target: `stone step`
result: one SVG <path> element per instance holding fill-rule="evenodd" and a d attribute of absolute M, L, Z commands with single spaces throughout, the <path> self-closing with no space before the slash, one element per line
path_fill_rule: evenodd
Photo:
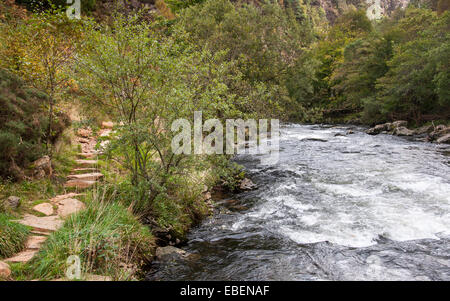
<path fill-rule="evenodd" d="M 46 231 L 32 230 L 31 233 L 32 234 L 40 236 L 49 236 L 51 233 L 51 231 Z"/>
<path fill-rule="evenodd" d="M 110 121 L 104 121 L 103 123 L 102 121 L 101 127 L 104 129 L 112 129 L 114 125 L 114 123 Z"/>
<path fill-rule="evenodd" d="M 98 172 L 96 173 L 77 174 L 74 174 L 70 175 L 66 178 L 73 180 L 78 180 L 91 181 L 95 181 L 100 179 L 103 178 L 103 174 Z"/>
<path fill-rule="evenodd" d="M 88 159 L 93 158 L 98 155 L 95 154 L 90 152 L 87 153 L 78 153 L 77 156 Z"/>
<path fill-rule="evenodd" d="M 80 165 L 81 166 L 88 167 L 99 164 L 97 160 L 75 160 L 76 164 Z"/>
<path fill-rule="evenodd" d="M 84 189 L 88 188 L 92 186 L 97 182 L 95 181 L 93 181 L 73 179 L 66 182 L 64 185 L 67 188 L 71 188 Z"/>
<path fill-rule="evenodd" d="M 38 251 L 39 250 L 26 250 L 24 251 L 23 251 L 10 258 L 6 259 L 5 258 L 5 262 L 21 263 L 25 263 L 31 260 Z"/>
<path fill-rule="evenodd" d="M 65 199 L 58 202 L 58 207 L 57 211 L 58 215 L 64 218 L 72 214 L 82 210 L 86 208 L 85 204 L 82 202 L 76 199 Z"/>
<path fill-rule="evenodd" d="M 9 278 L 11 274 L 11 270 L 9 266 L 6 262 L 0 261 L 0 279 L 5 279 Z"/>
<path fill-rule="evenodd" d="M 43 214 L 47 216 L 53 215 L 54 211 L 53 206 L 49 203 L 42 203 L 33 207 L 33 211 L 34 210 Z"/>
<path fill-rule="evenodd" d="M 112 130 L 108 129 L 104 129 L 100 131 L 100 135 L 98 136 L 103 137 L 108 137 L 112 132 Z"/>
<path fill-rule="evenodd" d="M 54 197 L 49 200 L 52 202 L 58 202 L 58 201 L 70 198 L 73 198 L 77 196 L 81 196 L 85 194 L 79 193 L 66 193 L 68 194 L 59 195 Z"/>
<path fill-rule="evenodd" d="M 54 216 L 38 217 L 33 215 L 27 214 L 25 214 L 24 218 L 16 222 L 32 227 L 34 231 L 35 230 L 43 232 L 55 231 L 56 230 L 62 226 L 63 222 L 58 216 Z"/>
<path fill-rule="evenodd" d="M 78 138 L 78 142 L 84 144 L 89 144 L 90 142 L 90 140 L 86 138 Z"/>
<path fill-rule="evenodd" d="M 71 171 L 75 174 L 86 173 L 96 172 L 100 171 L 96 168 L 76 168 Z"/>
<path fill-rule="evenodd" d="M 26 244 L 26 248 L 30 250 L 38 250 L 41 246 L 47 239 L 47 237 L 45 236 L 38 236 L 34 235 L 36 236 L 30 236 L 27 241 Z"/>

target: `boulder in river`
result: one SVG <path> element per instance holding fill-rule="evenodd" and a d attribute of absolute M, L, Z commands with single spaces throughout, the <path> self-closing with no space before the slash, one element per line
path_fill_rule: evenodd
<path fill-rule="evenodd" d="M 379 124 L 367 130 L 366 131 L 367 134 L 372 135 L 376 135 L 382 133 L 391 133 L 395 135 L 402 136 L 410 136 L 414 135 L 414 131 L 412 131 L 406 128 L 407 122 L 408 121 L 400 120 L 399 121 L 395 121 L 391 123 L 389 123 Z"/>
<path fill-rule="evenodd" d="M 173 260 L 184 259 L 190 255 L 191 254 L 181 249 L 171 246 L 167 246 L 165 247 L 159 247 L 156 249 L 156 253 L 155 255 L 158 260 L 163 261 L 168 261 Z"/>
<path fill-rule="evenodd" d="M 436 140 L 436 141 L 450 133 L 450 127 L 446 127 L 445 125 L 437 125 L 431 133 L 429 133 L 429 140 Z"/>
<path fill-rule="evenodd" d="M 381 124 L 374 126 L 374 127 L 367 130 L 366 133 L 370 135 L 376 135 L 384 131 L 389 131 L 391 128 L 391 123 L 384 123 L 386 124 Z"/>
<path fill-rule="evenodd" d="M 240 190 L 251 190 L 256 188 L 257 186 L 257 185 L 253 183 L 250 179 L 246 178 L 245 178 L 241 181 L 240 186 Z"/>
<path fill-rule="evenodd" d="M 450 144 L 450 133 L 448 134 L 447 134 L 441 137 L 436 140 L 437 143 L 441 143 Z"/>
<path fill-rule="evenodd" d="M 408 123 L 407 121 L 403 120 L 397 120 L 399 121 L 395 121 L 391 123 L 391 129 L 394 129 L 400 127 L 406 127 Z"/>
<path fill-rule="evenodd" d="M 423 126 L 414 130 L 415 134 L 417 135 L 421 135 L 429 133 L 433 131 L 433 126 L 431 125 L 427 125 Z"/>
<path fill-rule="evenodd" d="M 393 132 L 394 135 L 401 136 L 412 136 L 414 135 L 414 131 L 407 128 L 403 126 L 399 126 L 401 127 L 396 127 Z"/>

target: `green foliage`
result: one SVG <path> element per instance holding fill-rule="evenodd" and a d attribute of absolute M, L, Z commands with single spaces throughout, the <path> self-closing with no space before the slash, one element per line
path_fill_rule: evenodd
<path fill-rule="evenodd" d="M 317 107 L 332 111 L 346 110 L 352 113 L 363 111 L 363 122 L 372 123 L 395 119 L 409 119 L 418 123 L 435 118 L 448 118 L 450 112 L 448 88 L 449 84 L 448 66 L 449 56 L 449 22 L 448 11 L 439 15 L 428 9 L 409 8 L 405 11 L 399 11 L 392 18 L 384 19 L 374 27 L 360 11 L 351 12 L 341 16 L 330 30 L 327 37 L 313 47 L 311 57 L 300 63 L 300 68 L 308 69 L 317 61 L 314 77 L 303 76 L 302 87 L 314 86 L 313 92 L 309 89 L 291 89 L 291 95 L 296 97 L 306 108 Z"/>
<path fill-rule="evenodd" d="M 398 117 L 409 118 L 419 123 L 422 119 L 422 115 L 428 113 L 449 115 L 450 100 L 448 92 L 449 80 L 449 70 L 448 63 L 450 56 L 450 34 L 448 30 L 450 23 L 450 13 L 446 12 L 439 17 L 433 12 L 425 10 L 409 10 L 405 18 L 399 22 L 398 29 L 403 43 L 396 45 L 393 58 L 388 61 L 389 70 L 386 75 L 378 80 L 378 99 L 384 103 L 382 113 L 389 114 L 394 118 Z M 411 24 L 415 24 L 414 31 L 411 31 Z"/>
<path fill-rule="evenodd" d="M 165 0 L 165 1 L 169 6 L 174 13 L 176 13 L 183 9 L 187 8 L 191 6 L 199 4 L 205 2 L 205 0 Z"/>
<path fill-rule="evenodd" d="M 0 213 L 0 259 L 10 257 L 19 252 L 25 247 L 25 243 L 30 231 L 28 227 L 11 221 L 13 217 L 3 213 Z"/>
<path fill-rule="evenodd" d="M 271 94 L 272 102 L 265 105 L 267 111 L 261 110 L 261 114 L 267 117 L 271 116 L 273 105 L 278 106 L 282 110 L 275 115 L 282 116 L 282 111 L 292 106 L 286 87 L 286 81 L 291 78 L 294 69 L 292 67 L 303 54 L 305 49 L 312 40 L 312 29 L 308 22 L 300 23 L 296 20 L 294 13 L 291 9 L 284 9 L 276 3 L 270 2 L 265 2 L 258 6 L 242 3 L 234 5 L 228 0 L 220 0 L 218 1 L 207 1 L 202 5 L 198 5 L 184 10 L 180 16 L 179 26 L 188 32 L 191 42 L 200 45 L 213 52 L 227 50 L 224 60 L 236 62 L 239 69 L 244 76 L 242 80 L 252 86 L 257 87 L 262 85 L 266 86 L 265 90 Z M 252 110 L 258 112 L 259 108 L 255 106 Z"/>
<path fill-rule="evenodd" d="M 218 51 L 213 54 L 210 50 L 190 44 L 182 29 L 176 29 L 173 36 L 163 36 L 152 34 L 149 25 L 140 21 L 138 16 L 123 17 L 117 16 L 114 23 L 99 30 L 86 29 L 88 36 L 76 70 L 80 93 L 85 97 L 87 103 L 102 108 L 119 124 L 116 134 L 109 146 L 109 155 L 118 160 L 130 173 L 130 183 L 133 187 L 127 190 L 135 199 L 133 208 L 141 213 L 152 211 L 158 216 L 168 208 L 175 209 L 178 205 L 166 204 L 169 198 L 174 203 L 181 202 L 180 207 L 189 218 L 198 210 L 185 213 L 185 208 L 196 207 L 183 204 L 191 202 L 198 196 L 193 189 L 187 189 L 191 174 L 196 169 L 195 156 L 173 154 L 170 142 L 176 133 L 170 130 L 171 123 L 179 118 L 192 119 L 195 111 L 202 111 L 203 119 L 214 118 L 222 119 L 241 117 L 252 114 L 256 111 L 253 106 L 262 108 L 267 112 L 266 104 L 271 103 L 278 90 L 260 83 L 253 86 L 242 80 L 243 75 L 237 67 L 237 62 L 224 59 L 228 51 Z"/>
<path fill-rule="evenodd" d="M 47 112 L 47 121 L 45 139 L 48 154 L 52 155 L 52 144 L 54 140 L 62 131 L 59 122 L 67 125 L 67 120 L 58 120 L 58 116 L 63 116 L 59 111 L 57 106 L 68 86 L 69 79 L 66 72 L 72 61 L 76 46 L 81 34 L 79 22 L 68 19 L 64 11 L 51 10 L 34 14 L 20 22 L 0 24 L 0 66 L 19 76 L 29 85 L 44 92 L 49 96 L 42 105 Z"/>
<path fill-rule="evenodd" d="M 136 270 L 127 271 L 120 268 L 121 264 L 139 267 L 143 262 L 147 262 L 153 255 L 154 241 L 148 229 L 139 223 L 132 213 L 120 204 L 94 194 L 93 198 L 85 210 L 69 217 L 65 222 L 62 228 L 52 234 L 27 268 L 27 273 L 32 280 L 36 278 L 44 280 L 65 277 L 65 272 L 67 268 L 67 258 L 72 255 L 76 255 L 80 257 L 82 268 L 82 274 L 93 274 L 108 275 L 117 280 L 127 280 L 134 279 Z"/>
<path fill-rule="evenodd" d="M 44 94 L 34 89 L 27 88 L 23 82 L 16 76 L 0 68 L 0 177 L 10 177 L 20 180 L 24 178 L 24 174 L 22 169 L 27 168 L 30 163 L 40 157 L 44 151 L 42 140 L 46 123 L 46 119 L 41 105 L 46 102 L 48 97 Z"/>

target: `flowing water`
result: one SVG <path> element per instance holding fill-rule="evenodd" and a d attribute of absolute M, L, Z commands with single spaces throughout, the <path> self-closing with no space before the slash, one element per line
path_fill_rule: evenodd
<path fill-rule="evenodd" d="M 171 280 L 450 280 L 450 149 L 445 146 L 421 142 L 409 141 L 403 138 L 387 135 L 369 136 L 360 129 L 354 129 L 355 133 L 346 135 L 346 127 L 332 127 L 289 125 L 281 129 L 279 163 L 271 166 L 262 166 L 258 155 L 241 155 L 237 159 L 247 170 L 258 189 L 233 196 L 234 201 L 224 201 L 220 211 L 191 232 L 185 250 L 200 255 L 191 260 L 184 260 L 168 263 L 156 263 L 157 268 L 148 279 Z"/>

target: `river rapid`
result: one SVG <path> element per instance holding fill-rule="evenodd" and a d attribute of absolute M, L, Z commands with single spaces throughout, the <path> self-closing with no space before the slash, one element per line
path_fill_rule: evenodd
<path fill-rule="evenodd" d="M 450 280 L 450 146 L 413 141 L 390 135 L 369 136 L 361 128 L 353 127 L 354 134 L 347 134 L 349 126 L 288 125 L 281 128 L 279 163 L 269 166 L 260 164 L 261 155 L 240 155 L 235 160 L 245 167 L 250 178 L 258 185 L 257 189 L 235 195 L 230 199 L 220 201 L 216 214 L 191 231 L 183 249 L 196 255 L 193 259 L 170 262 L 155 262 L 154 269 L 147 277 L 152 280 Z"/>

